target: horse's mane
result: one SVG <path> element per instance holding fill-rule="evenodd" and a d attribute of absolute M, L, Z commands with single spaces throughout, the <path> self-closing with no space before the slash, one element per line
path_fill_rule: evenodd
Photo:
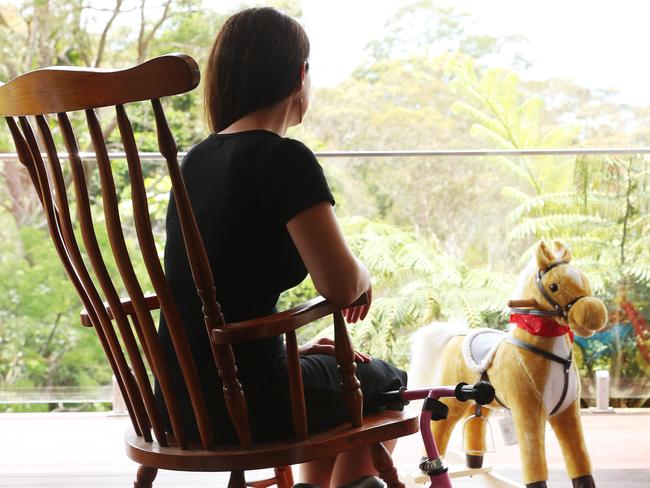
<path fill-rule="evenodd" d="M 517 278 L 515 288 L 509 298 L 510 299 L 520 299 L 525 297 L 523 295 L 526 282 L 528 278 L 532 275 L 536 273 L 537 269 L 537 264 L 535 255 L 533 254 L 527 265 L 520 273 Z"/>

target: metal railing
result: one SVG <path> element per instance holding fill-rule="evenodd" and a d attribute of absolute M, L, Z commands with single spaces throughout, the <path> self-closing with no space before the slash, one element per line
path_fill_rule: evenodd
<path fill-rule="evenodd" d="M 461 156 L 478 157 L 501 156 L 539 156 L 602 155 L 650 154 L 650 148 L 577 148 L 537 149 L 469 149 L 447 150 L 400 150 L 378 151 L 370 150 L 348 151 L 315 151 L 315 156 L 323 158 L 345 158 L 408 157 L 457 157 Z M 140 160 L 163 160 L 162 154 L 155 152 L 140 152 Z M 17 153 L 0 153 L 0 160 L 11 161 L 18 161 Z M 79 156 L 84 160 L 96 160 L 95 152 L 80 152 Z M 125 152 L 109 152 L 109 157 L 115 159 L 125 159 Z M 62 160 L 67 158 L 67 153 L 63 152 L 58 154 Z M 185 157 L 186 152 L 179 152 L 179 158 Z"/>
<path fill-rule="evenodd" d="M 0 405 L 55 404 L 59 405 L 68 404 L 111 403 L 111 412 L 116 415 L 124 415 L 128 414 L 125 402 L 114 376 L 111 384 L 94 386 L 56 387 L 0 388 Z"/>
<path fill-rule="evenodd" d="M 76 387 L 54 387 L 4 388 L 0 389 L 0 405 L 5 404 L 34 404 L 55 403 L 59 404 L 68 403 L 112 403 L 114 394 L 112 385 L 104 386 Z"/>
<path fill-rule="evenodd" d="M 111 412 L 116 415 L 127 415 L 127 411 L 125 403 L 115 379 L 113 379 L 113 384 L 109 385 L 85 387 L 52 387 L 10 388 L 0 389 L 0 405 L 53 404 L 69 404 L 112 403 Z M 597 411 L 609 411 L 609 398 L 642 398 L 647 390 L 648 380 L 639 378 L 629 380 L 619 385 L 610 384 L 608 372 L 598 370 L 593 377 L 581 377 L 582 390 L 581 398 L 591 404 L 595 403 Z"/>

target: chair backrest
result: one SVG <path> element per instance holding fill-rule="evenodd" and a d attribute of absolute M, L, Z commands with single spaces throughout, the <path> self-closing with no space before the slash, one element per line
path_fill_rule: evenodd
<path fill-rule="evenodd" d="M 198 66 L 192 58 L 181 54 L 162 56 L 127 70 L 107 70 L 52 67 L 30 72 L 0 86 L 0 115 L 5 117 L 14 141 L 19 160 L 26 167 L 43 207 L 52 239 L 69 277 L 79 295 L 108 359 L 123 395 L 137 434 L 150 441 L 153 435 L 163 447 L 169 443 L 154 397 L 145 361 L 159 383 L 169 415 L 175 440 L 182 448 L 188 448 L 189 441 L 181 423 L 178 402 L 173 393 L 168 365 L 162 354 L 151 312 L 152 299 L 144 295 L 127 248 L 119 210 L 112 167 L 95 108 L 113 106 L 128 166 L 134 219 L 139 246 L 161 310 L 167 322 L 183 377 L 187 386 L 203 448 L 213 447 L 215 426 L 211 425 L 186 334 L 159 259 L 153 236 L 141 164 L 131 124 L 123 104 L 150 100 L 156 125 L 158 146 L 166 161 L 194 280 L 203 303 L 206 324 L 210 329 L 223 325 L 223 317 L 216 299 L 212 274 L 179 170 L 176 144 L 166 120 L 159 98 L 191 91 L 198 85 L 200 77 Z M 87 167 L 83 164 L 68 112 L 85 111 L 85 116 L 97 163 L 106 226 L 111 250 L 123 284 L 129 296 L 131 315 L 123 307 L 117 290 L 122 288 L 110 274 L 99 244 L 91 212 Z M 219 363 L 225 386 L 240 394 L 230 395 L 236 409 L 244 404 L 244 396 L 238 383 L 231 347 L 225 346 L 219 352 Z M 64 143 L 74 190 L 74 199 L 70 197 L 47 116 L 55 114 Z M 39 145 L 28 116 L 33 116 L 40 141 Z M 75 205 L 78 220 L 76 226 L 71 215 L 71 201 Z M 80 229 L 82 243 L 77 240 L 75 227 Z"/>
<path fill-rule="evenodd" d="M 176 144 L 166 120 L 160 98 L 190 91 L 198 85 L 200 76 L 196 62 L 186 55 L 174 54 L 156 58 L 130 69 L 108 70 L 52 67 L 30 72 L 0 86 L 0 115 L 6 118 L 19 159 L 28 171 L 44 210 L 52 239 L 65 269 L 85 308 L 83 316 L 96 331 L 125 400 L 136 434 L 150 442 L 155 438 L 162 447 L 171 444 L 155 401 L 149 371 L 158 380 L 170 420 L 174 442 L 184 449 L 190 448 L 190 440 L 183 426 L 179 403 L 173 390 L 169 367 L 160 346 L 151 310 L 159 307 L 166 321 L 190 400 L 203 449 L 215 448 L 215 427 L 209 416 L 186 333 L 159 259 L 154 239 L 140 158 L 125 103 L 150 101 L 153 109 L 159 150 L 166 161 L 188 258 L 197 291 L 202 301 L 206 332 L 222 382 L 226 404 L 241 445 L 246 448 L 253 445 L 244 393 L 237 376 L 232 344 L 284 332 L 287 340 L 289 383 L 296 438 L 303 441 L 308 435 L 295 329 L 325 314 L 334 314 L 337 356 L 352 427 L 361 426 L 362 395 L 355 374 L 354 355 L 340 308 L 322 301 L 279 316 L 273 324 L 227 328 L 216 297 L 212 273 L 178 165 Z M 127 248 L 112 166 L 96 108 L 115 106 L 116 120 L 127 161 L 134 220 L 139 247 L 156 297 L 145 296 Z M 83 163 L 68 112 L 83 111 L 96 159 L 107 234 L 119 277 L 111 275 L 100 246 L 91 210 L 87 170 L 95 168 Z M 70 196 L 48 118 L 55 114 L 65 147 L 74 194 Z M 124 288 L 129 299 L 124 303 L 117 292 Z M 34 133 L 29 117 L 34 117 L 36 129 Z M 76 207 L 77 220 L 71 214 L 71 207 Z"/>

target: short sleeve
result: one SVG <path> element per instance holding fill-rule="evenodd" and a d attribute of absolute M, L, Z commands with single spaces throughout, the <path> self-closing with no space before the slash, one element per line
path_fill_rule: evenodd
<path fill-rule="evenodd" d="M 271 153 L 268 163 L 269 204 L 274 207 L 280 220 L 285 224 L 302 211 L 316 204 L 323 202 L 328 202 L 333 206 L 335 202 L 321 166 L 312 151 L 299 141 L 285 138 Z"/>

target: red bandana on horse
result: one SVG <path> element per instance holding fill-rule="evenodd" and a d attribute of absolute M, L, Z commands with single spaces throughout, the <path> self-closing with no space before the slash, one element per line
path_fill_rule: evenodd
<path fill-rule="evenodd" d="M 562 325 L 553 319 L 545 317 L 528 314 L 522 314 L 514 313 L 510 315 L 510 323 L 514 323 L 518 327 L 536 336 L 549 337 L 554 337 L 561 336 L 568 333 L 573 344 L 573 333 L 568 326 Z"/>

